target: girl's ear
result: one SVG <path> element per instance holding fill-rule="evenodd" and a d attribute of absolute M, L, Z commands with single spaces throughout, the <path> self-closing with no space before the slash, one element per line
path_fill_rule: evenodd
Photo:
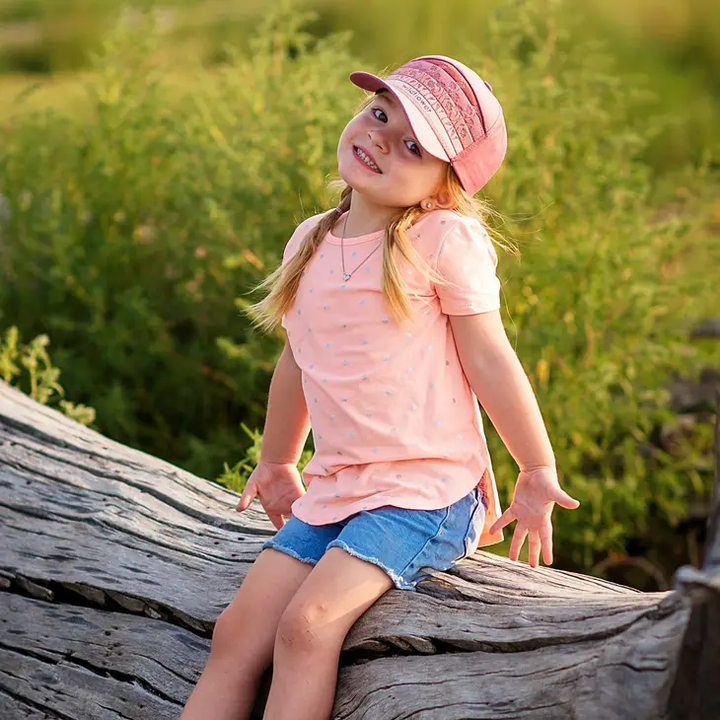
<path fill-rule="evenodd" d="M 435 206 L 440 209 L 451 209 L 451 203 L 449 194 L 445 192 L 441 191 L 435 195 L 433 199 Z"/>

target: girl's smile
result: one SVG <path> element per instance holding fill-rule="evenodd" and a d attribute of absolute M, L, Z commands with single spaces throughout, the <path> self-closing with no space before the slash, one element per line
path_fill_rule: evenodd
<path fill-rule="evenodd" d="M 362 164 L 373 172 L 378 174 L 382 174 L 382 172 L 374 159 L 367 150 L 358 146 L 353 146 L 353 149 L 355 156 Z"/>

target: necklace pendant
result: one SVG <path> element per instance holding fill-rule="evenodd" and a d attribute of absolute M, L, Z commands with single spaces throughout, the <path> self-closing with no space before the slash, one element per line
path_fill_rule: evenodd
<path fill-rule="evenodd" d="M 346 281 L 350 279 L 350 275 L 346 273 L 343 273 L 343 280 Z"/>

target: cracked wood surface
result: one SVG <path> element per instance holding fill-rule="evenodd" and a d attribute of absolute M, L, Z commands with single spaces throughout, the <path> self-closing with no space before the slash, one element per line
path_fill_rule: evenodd
<path fill-rule="evenodd" d="M 0 593 L 0 715 L 3 719 L 44 717 L 113 719 L 120 718 L 167 720 L 178 716 L 184 702 L 202 668 L 202 662 L 209 649 L 209 641 L 173 624 L 128 614 L 103 611 L 73 605 L 51 603 L 8 593 Z"/>
<path fill-rule="evenodd" d="M 233 512 L 237 495 L 147 455 L 110 441 L 0 383 L 0 518 L 3 540 L 0 550 L 0 601 L 0 718 L 175 718 L 205 662 L 213 621 L 231 599 L 265 538 L 275 532 L 258 504 L 241 516 Z M 357 623 L 346 638 L 334 717 L 343 720 L 407 718 L 662 718 L 692 605 L 687 595 L 674 592 L 645 594 L 597 579 L 548 568 L 534 569 L 482 551 L 450 571 L 421 584 L 420 593 L 390 591 Z"/>

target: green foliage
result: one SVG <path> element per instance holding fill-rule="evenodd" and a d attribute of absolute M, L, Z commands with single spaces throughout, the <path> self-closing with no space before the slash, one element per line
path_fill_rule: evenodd
<path fill-rule="evenodd" d="M 645 74 L 657 94 L 656 102 L 643 110 L 646 117 L 669 110 L 683 117 L 646 149 L 646 154 L 658 171 L 676 170 L 686 159 L 701 160 L 708 144 L 717 144 L 717 127 L 720 116 L 720 43 L 717 0 L 665 0 L 660 7 L 655 0 L 586 0 L 580 3 L 564 0 L 560 8 L 550 10 L 568 20 L 574 17 L 573 42 L 579 46 L 599 38 L 610 45 L 619 70 Z M 303 5 L 313 8 L 318 15 L 308 29 L 319 37 L 350 27 L 354 30 L 348 46 L 351 52 L 378 68 L 423 53 L 455 54 L 466 41 L 485 48 L 488 37 L 488 17 L 497 6 L 508 6 L 508 0 L 446 0 L 441 3 L 430 0 L 364 0 L 303 0 Z M 110 0 L 5 0 L 0 3 L 0 47 L 0 70 L 40 74 L 86 68 L 87 51 L 96 49 L 104 33 L 111 27 L 119 4 Z M 227 58 L 226 44 L 245 50 L 260 18 L 283 0 L 131 0 L 134 8 L 157 8 L 168 36 L 163 51 L 171 54 L 176 64 L 183 65 L 187 57 L 201 57 L 205 63 L 214 64 Z M 515 13 L 525 0 L 516 0 L 509 8 Z"/>
<path fill-rule="evenodd" d="M 112 437 L 240 490 L 257 458 L 266 394 L 281 338 L 257 336 L 239 311 L 252 287 L 274 267 L 297 220 L 329 204 L 325 181 L 335 169 L 335 141 L 360 98 L 346 76 L 358 64 L 349 53 L 347 34 L 316 41 L 305 31 L 313 17 L 281 9 L 262 25 L 247 55 L 226 49 L 227 62 L 211 70 L 196 66 L 179 84 L 161 34 L 141 25 L 119 26 L 93 61 L 94 80 L 88 87 L 88 113 L 18 110 L 4 131 L 0 158 L 0 191 L 9 199 L 0 272 L 0 316 L 9 317 L 26 333 L 48 332 L 71 395 L 96 407 L 99 429 Z M 507 220 L 497 231 L 512 234 L 524 250 L 520 263 L 502 258 L 507 329 L 533 382 L 552 437 L 566 487 L 584 503 L 578 512 L 558 514 L 556 544 L 561 561 L 586 568 L 602 553 L 625 550 L 628 533 L 649 539 L 660 521 L 667 532 L 688 515 L 689 503 L 706 498 L 710 433 L 704 425 L 668 452 L 654 442 L 658 429 L 673 422 L 664 388 L 675 371 L 691 376 L 704 362 L 720 360 L 717 347 L 690 347 L 686 337 L 691 324 L 713 308 L 717 298 L 707 275 L 691 272 L 686 257 L 717 252 L 717 239 L 702 230 L 703 213 L 660 212 L 651 203 L 655 190 L 644 153 L 666 130 L 669 119 L 648 120 L 646 108 L 656 100 L 640 84 L 619 79 L 605 50 L 577 43 L 556 2 L 507 3 L 489 22 L 483 50 L 460 48 L 456 55 L 491 78 L 507 114 L 512 147 L 506 165 L 487 191 Z M 515 479 L 515 466 L 493 433 L 490 440 L 502 494 L 508 496 Z M 709 162 L 691 169 L 694 183 L 717 183 Z"/>
<path fill-rule="evenodd" d="M 275 264 L 299 215 L 327 203 L 325 180 L 333 165 L 335 141 L 357 98 L 346 77 L 354 63 L 345 51 L 346 36 L 316 42 L 299 28 L 307 17 L 283 12 L 269 19 L 254 41 L 250 58 L 234 55 L 226 66 L 210 73 L 197 67 L 186 87 L 175 86 L 170 63 L 162 56 L 162 35 L 145 26 L 119 26 L 94 61 L 96 78 L 88 87 L 89 120 L 58 109 L 23 113 L 6 128 L 0 159 L 0 191 L 8 197 L 9 215 L 0 286 L 0 307 L 27 333 L 47 332 L 58 349 L 58 361 L 75 396 L 95 405 L 104 433 L 212 477 L 225 459 L 239 455 L 237 429 L 241 421 L 256 427 L 264 415 L 266 391 L 280 339 L 258 337 L 235 306 L 248 301 L 244 294 Z"/>
<path fill-rule="evenodd" d="M 493 41 L 475 61 L 500 80 L 495 88 L 508 107 L 512 143 L 508 161 L 492 190 L 498 207 L 518 214 L 506 227 L 525 240 L 521 264 L 505 268 L 504 291 L 507 303 L 509 334 L 532 380 L 556 449 L 558 465 L 570 493 L 584 502 L 581 512 L 563 514 L 559 539 L 578 567 L 590 567 L 598 549 L 622 551 L 630 527 L 636 537 L 646 537 L 653 515 L 666 519 L 668 530 L 685 518 L 688 502 L 705 499 L 711 478 L 709 430 L 697 429 L 698 447 L 686 446 L 671 456 L 653 443 L 658 428 L 670 422 L 668 380 L 675 371 L 692 376 L 709 357 L 687 343 L 692 320 L 715 307 L 716 290 L 709 274 L 695 275 L 681 269 L 699 218 L 660 217 L 648 201 L 652 191 L 651 173 L 642 160 L 644 150 L 664 128 L 667 118 L 648 124 L 639 109 L 652 100 L 639 84 L 634 88 L 613 75 L 606 51 L 585 47 L 581 62 L 570 32 L 538 2 L 521 23 L 502 14 L 494 20 Z M 492 434 L 492 447 L 501 483 L 508 497 L 514 480 L 513 465 L 497 436 Z"/>
<path fill-rule="evenodd" d="M 252 443 L 246 452 L 245 456 L 231 467 L 227 463 L 223 463 L 223 471 L 216 481 L 225 486 L 238 492 L 242 492 L 250 475 L 259 461 L 260 457 L 262 441 L 262 434 L 256 430 L 251 430 L 242 422 L 240 427 L 248 436 Z M 304 450 L 298 463 L 298 468 L 301 473 L 313 455 L 311 450 Z"/>
<path fill-rule="evenodd" d="M 22 390 L 37 402 L 48 405 L 57 403 L 60 410 L 69 417 L 89 427 L 95 420 L 95 412 L 93 408 L 64 400 L 65 391 L 59 383 L 60 370 L 52 366 L 48 351 L 49 339 L 46 335 L 38 335 L 27 345 L 21 344 L 19 330 L 14 326 L 6 329 L 4 338 L 0 335 L 0 377 L 5 382 Z"/>

